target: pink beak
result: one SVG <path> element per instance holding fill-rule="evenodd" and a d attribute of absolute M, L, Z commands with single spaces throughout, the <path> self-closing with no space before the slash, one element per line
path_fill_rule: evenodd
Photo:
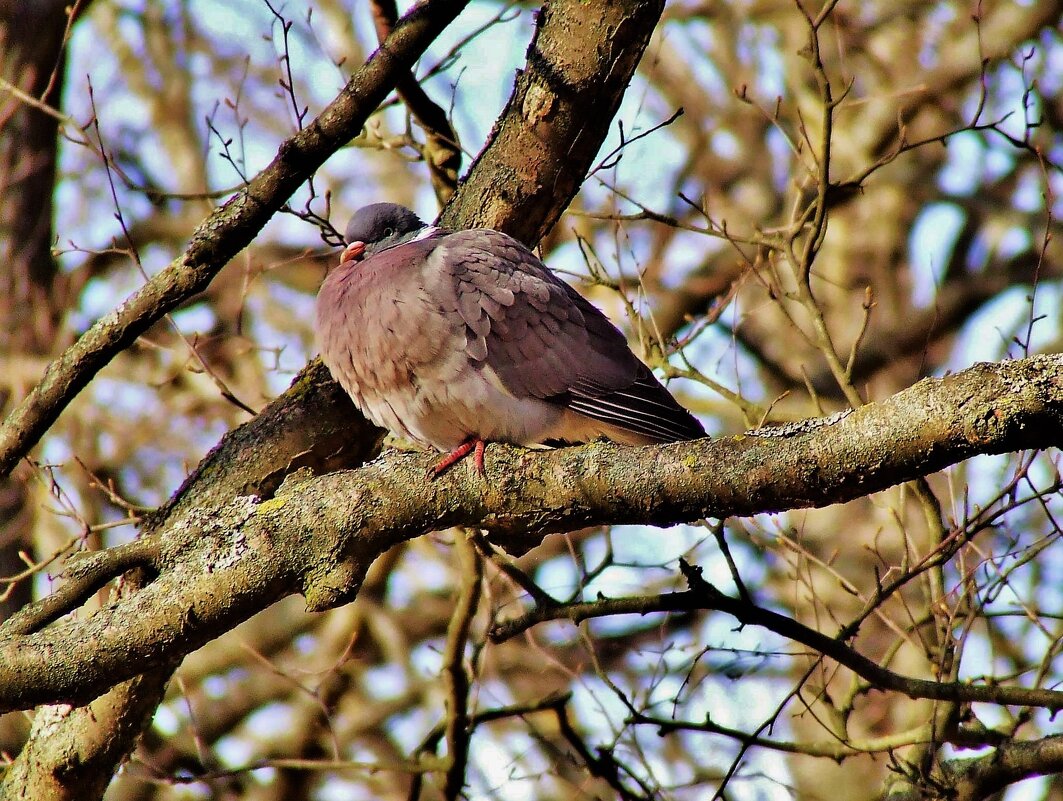
<path fill-rule="evenodd" d="M 342 264 L 351 261 L 359 261 L 364 254 L 366 247 L 365 242 L 359 241 L 355 241 L 348 245 L 344 250 L 341 256 L 340 263 Z"/>

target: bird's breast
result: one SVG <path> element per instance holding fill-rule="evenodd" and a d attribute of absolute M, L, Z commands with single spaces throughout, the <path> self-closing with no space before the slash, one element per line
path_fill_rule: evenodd
<path fill-rule="evenodd" d="M 487 366 L 470 358 L 466 350 L 469 333 L 460 319 L 443 311 L 419 285 L 403 285 L 397 293 L 391 287 L 338 280 L 324 284 L 318 298 L 318 344 L 324 362 L 361 411 L 375 424 L 403 437 L 447 451 L 474 434 L 485 439 L 530 444 L 540 441 L 544 432 L 555 426 L 560 409 L 535 398 L 514 398 Z"/>

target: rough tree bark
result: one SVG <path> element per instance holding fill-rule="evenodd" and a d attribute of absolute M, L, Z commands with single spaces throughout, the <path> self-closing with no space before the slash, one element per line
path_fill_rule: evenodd
<path fill-rule="evenodd" d="M 547 534 L 595 525 L 639 523 L 661 525 L 840 503 L 922 476 L 976 455 L 1063 445 L 1063 356 L 1045 356 L 996 365 L 980 365 L 945 379 L 928 379 L 891 398 L 846 414 L 789 428 L 715 440 L 635 449 L 604 443 L 542 452 L 492 444 L 487 457 L 488 483 L 471 471 L 455 470 L 433 483 L 422 479 L 432 456 L 391 452 L 361 468 L 315 476 L 309 471 L 293 474 L 271 498 L 240 496 L 212 509 L 190 510 L 157 534 L 119 548 L 87 554 L 78 561 L 65 588 L 7 621 L 0 629 L 0 709 L 27 708 L 44 702 L 85 702 L 119 681 L 187 654 L 287 593 L 302 593 L 310 610 L 324 610 L 353 600 L 373 559 L 400 541 L 442 528 L 461 526 L 488 531 L 493 542 L 519 552 L 538 545 Z M 135 565 L 147 568 L 158 577 L 136 593 L 88 618 L 41 628 L 76 606 L 102 583 Z M 1054 708 L 1063 708 L 1063 692 L 1027 691 L 1017 687 L 990 686 L 969 689 L 979 700 L 1037 698 Z"/>
<path fill-rule="evenodd" d="M 505 180 L 515 194 L 491 222 L 535 243 L 578 189 L 663 9 L 661 2 L 614 2 L 595 7 L 562 0 L 541 14 L 526 72 L 507 108 L 502 134 L 490 143 L 453 200 L 453 206 L 475 208 L 484 188 Z M 308 128 L 281 146 L 277 159 L 239 195 L 202 223 L 182 259 L 151 281 L 111 316 L 100 321 L 52 367 L 32 394 L 0 428 L 0 471 L 8 469 L 43 433 L 68 402 L 106 362 L 169 309 L 202 288 L 311 172 L 353 135 L 439 29 L 458 13 L 461 3 L 436 0 L 406 18 L 337 99 Z M 267 499 L 285 476 L 303 465 L 320 470 L 363 461 L 379 446 L 380 432 L 363 422 L 316 361 L 262 415 L 226 437 L 145 529 L 166 539 L 187 528 L 187 521 L 230 508 L 233 499 L 250 492 Z M 158 700 L 174 662 L 164 659 L 135 671 L 147 674 L 141 687 L 133 679 L 87 707 L 47 718 L 0 785 L 0 795 L 29 787 L 41 799 L 83 798 L 84 787 L 102 787 Z M 505 173 L 492 162 L 515 164 L 530 146 L 527 136 L 509 135 L 523 122 L 532 133 L 538 158 L 518 174 Z M 341 581 L 332 591 L 351 599 L 356 591 L 355 575 L 340 577 L 333 571 L 328 582 Z M 477 221 L 469 210 L 448 212 L 448 223 L 469 226 Z M 283 583 L 273 583 L 273 601 L 288 591 Z M 129 593 L 122 602 L 148 598 L 142 591 Z M 97 757 L 99 742 L 107 742 L 106 755 Z M 270 604 L 264 596 L 255 595 L 253 603 Z"/>

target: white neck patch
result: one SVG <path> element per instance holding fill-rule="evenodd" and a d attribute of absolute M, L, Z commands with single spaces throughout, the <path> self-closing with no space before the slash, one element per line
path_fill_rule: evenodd
<path fill-rule="evenodd" d="M 434 237 L 442 233 L 443 229 L 437 226 L 428 226 L 418 233 L 418 235 L 409 241 L 413 242 L 420 241 Z"/>

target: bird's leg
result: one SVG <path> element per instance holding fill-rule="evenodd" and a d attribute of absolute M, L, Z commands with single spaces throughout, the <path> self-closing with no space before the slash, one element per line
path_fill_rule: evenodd
<path fill-rule="evenodd" d="M 484 455 L 486 442 L 477 435 L 470 435 L 457 447 L 448 453 L 429 470 L 431 478 L 437 477 L 470 453 L 474 453 L 474 462 L 477 473 L 481 476 L 485 476 Z"/>

